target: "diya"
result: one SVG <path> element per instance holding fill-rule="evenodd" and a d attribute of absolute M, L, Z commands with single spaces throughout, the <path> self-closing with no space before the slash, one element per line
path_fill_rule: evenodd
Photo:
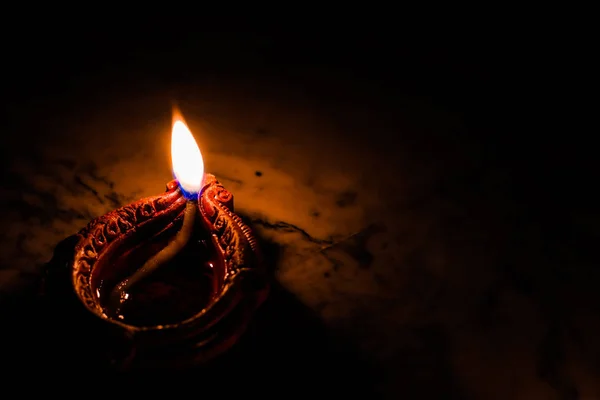
<path fill-rule="evenodd" d="M 73 238 L 72 252 L 65 263 L 48 272 L 47 284 L 60 280 L 74 296 L 79 308 L 93 320 L 79 335 L 93 334 L 107 346 L 118 348 L 118 357 L 108 360 L 122 370 L 169 367 L 182 368 L 199 365 L 211 360 L 233 346 L 245 331 L 254 313 L 266 298 L 269 287 L 257 242 L 250 229 L 234 211 L 233 195 L 211 174 L 204 174 L 203 159 L 194 138 L 181 117 L 176 117 L 173 124 L 172 139 L 172 160 L 175 179 L 168 183 L 164 194 L 142 199 L 94 219 Z M 57 291 L 55 284 L 48 292 Z"/>

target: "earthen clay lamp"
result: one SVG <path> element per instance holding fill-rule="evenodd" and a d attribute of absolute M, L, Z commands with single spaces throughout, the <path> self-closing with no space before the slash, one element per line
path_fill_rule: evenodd
<path fill-rule="evenodd" d="M 245 330 L 255 311 L 266 298 L 268 286 L 258 246 L 251 231 L 233 211 L 233 195 L 222 186 L 212 174 L 204 174 L 203 160 L 192 135 L 181 117 L 176 117 L 173 124 L 172 151 L 175 180 L 169 182 L 163 194 L 143 199 L 115 210 L 93 220 L 78 233 L 74 256 L 70 263 L 71 283 L 77 298 L 91 314 L 97 317 L 98 322 L 110 337 L 121 337 L 129 349 L 119 363 L 119 367 L 128 369 L 140 367 L 185 367 L 201 364 L 219 355 L 231 347 Z"/>

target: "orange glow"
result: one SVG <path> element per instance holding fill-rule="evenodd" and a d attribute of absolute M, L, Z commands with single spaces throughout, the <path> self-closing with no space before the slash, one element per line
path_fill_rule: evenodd
<path fill-rule="evenodd" d="M 204 174 L 204 167 L 203 158 L 199 148 L 191 132 L 180 115 L 176 115 L 173 119 L 171 148 L 172 164 L 173 172 L 181 188 L 186 195 L 192 195 L 197 193 L 201 190 Z"/>

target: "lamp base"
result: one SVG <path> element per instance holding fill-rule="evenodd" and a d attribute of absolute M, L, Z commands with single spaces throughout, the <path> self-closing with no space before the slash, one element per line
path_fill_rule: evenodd
<path fill-rule="evenodd" d="M 230 349 L 245 331 L 255 312 L 266 298 L 269 286 L 261 256 L 251 231 L 233 212 L 233 198 L 212 175 L 206 175 L 206 184 L 198 199 L 199 214 L 197 234 L 186 248 L 168 265 L 163 266 L 139 286 L 139 291 L 130 293 L 133 297 L 123 319 L 110 317 L 103 302 L 104 292 L 164 246 L 176 233 L 181 223 L 185 200 L 174 182 L 169 183 L 163 195 L 142 199 L 93 220 L 77 234 L 60 244 L 47 268 L 43 288 L 49 314 L 61 313 L 60 327 L 74 339 L 69 341 L 87 360 L 119 370 L 172 369 L 188 368 L 204 364 Z"/>

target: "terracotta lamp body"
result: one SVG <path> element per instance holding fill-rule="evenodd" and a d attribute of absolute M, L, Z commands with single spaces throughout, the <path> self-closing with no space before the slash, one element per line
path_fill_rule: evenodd
<path fill-rule="evenodd" d="M 130 275 L 150 257 L 165 247 L 181 226 L 187 201 L 175 181 L 168 183 L 166 192 L 157 196 L 145 198 L 115 210 L 93 220 L 76 235 L 74 253 L 66 263 L 71 289 L 79 304 L 94 321 L 85 328 L 93 330 L 96 337 L 104 337 L 119 354 L 108 360 L 121 370 L 136 370 L 142 368 L 185 368 L 203 364 L 229 349 L 244 332 L 255 311 L 266 298 L 269 286 L 258 246 L 250 228 L 233 212 L 233 196 L 217 180 L 214 175 L 206 174 L 203 187 L 197 199 L 198 210 L 194 234 L 188 245 L 170 262 L 162 266 L 136 286 L 118 317 L 111 313 L 107 293 L 121 280 Z"/>

